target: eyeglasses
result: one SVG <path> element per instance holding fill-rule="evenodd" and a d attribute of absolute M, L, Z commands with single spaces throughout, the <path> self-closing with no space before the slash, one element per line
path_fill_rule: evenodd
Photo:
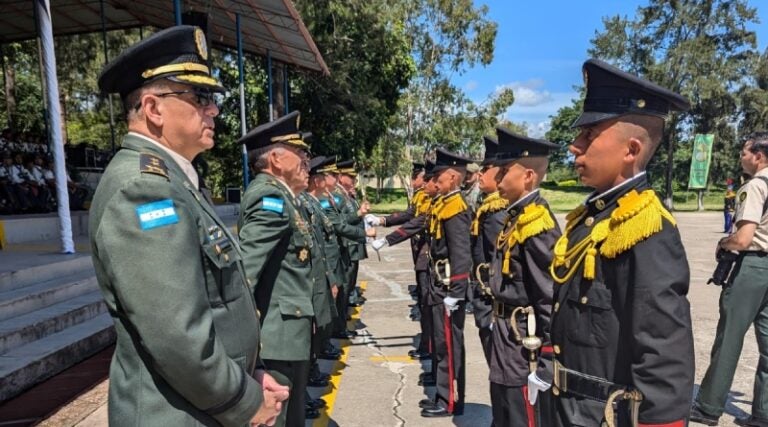
<path fill-rule="evenodd" d="M 195 101 L 200 107 L 205 108 L 212 104 L 219 106 L 223 100 L 223 95 L 219 93 L 199 88 L 185 90 L 173 91 L 151 94 L 158 97 L 176 96 L 184 94 L 191 93 L 195 96 Z M 138 111 L 141 106 L 141 101 L 134 107 Z"/>

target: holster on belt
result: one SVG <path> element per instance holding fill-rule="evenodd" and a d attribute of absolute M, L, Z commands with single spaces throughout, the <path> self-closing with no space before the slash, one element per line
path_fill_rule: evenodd
<path fill-rule="evenodd" d="M 639 408 L 643 398 L 642 393 L 632 387 L 614 383 L 605 379 L 565 368 L 559 361 L 554 360 L 553 393 L 556 396 L 566 392 L 576 396 L 600 402 L 605 404 L 604 414 L 605 422 L 608 427 L 615 427 L 616 415 L 614 404 L 622 400 L 629 400 L 631 426 L 638 427 Z"/>

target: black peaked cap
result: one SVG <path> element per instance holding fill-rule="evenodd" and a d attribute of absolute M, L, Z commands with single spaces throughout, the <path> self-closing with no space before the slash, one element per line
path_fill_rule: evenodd
<path fill-rule="evenodd" d="M 179 25 L 162 30 L 125 49 L 121 54 L 103 68 L 98 81 L 99 90 L 103 93 L 119 93 L 123 98 L 133 91 L 150 82 L 163 78 L 178 82 L 219 92 L 225 91 L 217 79 L 212 76 L 208 60 L 209 53 L 204 32 L 199 27 L 188 25 Z"/>
<path fill-rule="evenodd" d="M 481 163 L 482 166 L 487 166 L 492 165 L 495 159 L 498 148 L 498 141 L 496 138 L 489 136 L 483 136 L 485 150 L 484 153 L 484 157 Z"/>
<path fill-rule="evenodd" d="M 258 149 L 263 149 L 279 143 L 290 145 L 305 150 L 309 150 L 309 145 L 304 141 L 303 136 L 299 129 L 300 114 L 298 110 L 272 121 L 258 126 L 247 133 L 238 140 L 238 144 L 245 144 L 248 151 Z"/>
<path fill-rule="evenodd" d="M 518 159 L 529 157 L 548 157 L 551 151 L 557 150 L 563 148 L 559 145 L 545 140 L 537 139 L 514 133 L 510 130 L 504 127 L 497 127 L 496 129 L 499 142 L 493 164 L 498 165 L 502 165 Z"/>
<path fill-rule="evenodd" d="M 590 125 L 629 114 L 649 115 L 664 118 L 672 111 L 687 111 L 690 107 L 688 100 L 681 95 L 647 80 L 626 72 L 597 59 L 588 59 L 583 66 L 584 81 L 587 90 L 582 113 L 572 125 L 572 128 Z"/>
<path fill-rule="evenodd" d="M 442 148 L 438 148 L 436 151 L 435 167 L 433 169 L 434 173 L 440 172 L 448 168 L 465 169 L 467 165 L 473 161 L 472 159 L 458 155 L 458 154 L 451 152 Z"/>

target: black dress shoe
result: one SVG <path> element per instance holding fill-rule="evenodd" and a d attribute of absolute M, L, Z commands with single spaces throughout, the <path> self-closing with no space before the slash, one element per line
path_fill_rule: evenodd
<path fill-rule="evenodd" d="M 719 418 L 712 415 L 707 414 L 700 409 L 694 404 L 691 408 L 689 416 L 689 420 L 692 421 L 709 426 L 717 426 Z"/>
<path fill-rule="evenodd" d="M 431 354 L 426 352 L 422 352 L 417 350 L 412 354 L 411 355 L 409 351 L 409 355 L 412 359 L 421 360 L 425 360 L 431 358 Z"/>
<path fill-rule="evenodd" d="M 339 360 L 341 356 L 340 354 L 334 353 L 321 353 L 317 355 L 318 359 L 329 360 Z"/>
<path fill-rule="evenodd" d="M 320 415 L 319 410 L 306 407 L 305 408 L 305 418 L 308 419 L 314 419 L 319 417 Z"/>
<path fill-rule="evenodd" d="M 435 417 L 451 417 L 455 414 L 447 411 L 444 407 L 437 405 L 431 408 L 426 408 L 422 409 L 421 414 L 422 417 L 432 418 Z"/>
<path fill-rule="evenodd" d="M 418 406 L 421 408 L 431 408 L 435 406 L 436 405 L 434 401 L 431 399 L 423 399 L 419 401 Z"/>
<path fill-rule="evenodd" d="M 431 378 L 424 379 L 420 379 L 416 385 L 428 387 L 437 385 L 436 384 L 436 380 L 435 379 L 430 377 Z"/>
<path fill-rule="evenodd" d="M 327 379 L 317 378 L 309 378 L 307 385 L 310 387 L 326 387 L 329 383 Z"/>
<path fill-rule="evenodd" d="M 757 418 L 753 416 L 749 416 L 745 418 L 735 418 L 735 422 L 737 425 L 749 427 L 768 427 L 768 420 Z"/>
<path fill-rule="evenodd" d="M 306 401 L 306 407 L 312 409 L 318 410 L 327 406 L 326 402 L 321 398 L 317 398 L 319 399 L 310 399 Z"/>

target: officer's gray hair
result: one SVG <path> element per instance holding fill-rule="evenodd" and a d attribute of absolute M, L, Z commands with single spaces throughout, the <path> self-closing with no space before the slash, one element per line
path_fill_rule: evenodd
<path fill-rule="evenodd" d="M 136 89 L 125 96 L 122 100 L 127 124 L 141 117 L 141 98 L 148 90 L 159 91 L 169 90 L 169 86 L 166 80 L 162 79 L 159 79 Z"/>
<path fill-rule="evenodd" d="M 755 154 L 759 152 L 763 154 L 764 157 L 768 159 L 768 132 L 764 131 L 757 131 L 748 135 L 745 140 L 747 143 L 751 142 L 748 148 L 749 151 Z"/>
<path fill-rule="evenodd" d="M 249 164 L 254 173 L 257 174 L 266 169 L 269 165 L 269 154 L 274 151 L 279 155 L 283 153 L 286 149 L 278 144 L 279 145 L 274 145 L 264 148 L 256 149 L 249 151 Z"/>

